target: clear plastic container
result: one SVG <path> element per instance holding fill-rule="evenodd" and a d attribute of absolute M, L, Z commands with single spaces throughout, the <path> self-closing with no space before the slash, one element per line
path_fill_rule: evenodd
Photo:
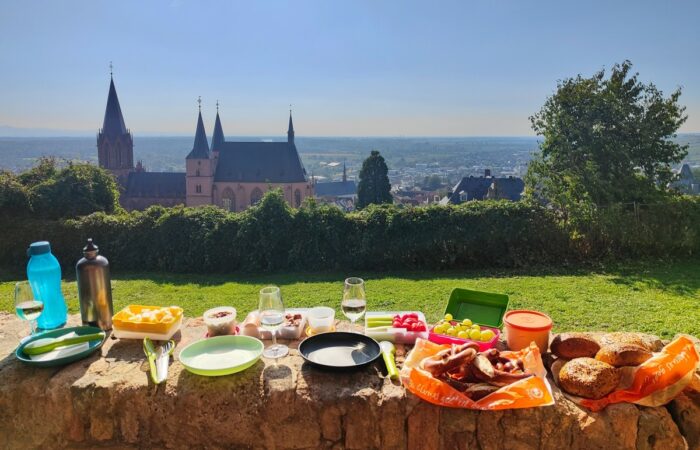
<path fill-rule="evenodd" d="M 227 335 L 236 335 L 236 321 L 237 313 L 235 308 L 226 306 L 223 306 L 210 309 L 203 314 L 203 318 L 208 330 L 208 337 Z"/>
<path fill-rule="evenodd" d="M 313 334 L 322 333 L 332 331 L 335 321 L 335 309 L 328 307 L 314 307 L 308 311 L 308 322 Z"/>
<path fill-rule="evenodd" d="M 373 338 L 378 341 L 386 341 L 403 344 L 414 344 L 417 338 L 428 339 L 429 335 L 427 329 L 428 325 L 423 313 L 419 311 L 396 311 L 392 312 L 382 311 L 373 311 L 365 313 L 365 335 Z M 426 331 L 418 332 L 413 332 L 403 328 L 395 328 L 391 327 L 375 329 L 371 328 L 367 328 L 367 319 L 374 316 L 399 315 L 407 314 L 408 313 L 416 313 L 420 320 L 426 325 Z"/>

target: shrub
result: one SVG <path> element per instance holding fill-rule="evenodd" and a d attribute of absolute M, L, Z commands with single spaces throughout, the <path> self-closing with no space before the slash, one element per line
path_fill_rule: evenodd
<path fill-rule="evenodd" d="M 71 163 L 48 178 L 32 186 L 30 192 L 34 213 L 40 216 L 50 218 L 59 218 L 81 216 L 100 211 L 110 213 L 119 209 L 119 192 L 115 181 L 111 174 L 105 170 L 87 163 Z"/>
<path fill-rule="evenodd" d="M 458 206 L 437 206 L 405 208 L 389 205 L 372 205 L 359 212 L 346 214 L 334 207 L 308 201 L 298 210 L 290 209 L 278 191 L 272 191 L 256 206 L 240 213 L 230 213 L 214 207 L 191 208 L 154 206 L 142 212 L 96 213 L 70 220 L 61 220 L 3 215 L 0 219 L 0 267 L 23 268 L 26 261 L 26 247 L 33 241 L 45 239 L 51 242 L 53 252 L 71 274 L 87 237 L 92 237 L 116 270 L 187 272 L 193 273 L 250 271 L 263 272 L 279 270 L 341 270 L 448 269 L 558 265 L 606 259 L 650 258 L 697 255 L 700 250 L 700 198 L 684 197 L 656 205 L 610 208 L 594 211 L 586 227 L 573 228 L 563 225 L 551 209 L 525 202 L 489 201 L 464 203 Z"/>

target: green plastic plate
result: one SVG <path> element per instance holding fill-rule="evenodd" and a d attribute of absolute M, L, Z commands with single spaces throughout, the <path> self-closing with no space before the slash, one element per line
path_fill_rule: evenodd
<path fill-rule="evenodd" d="M 458 288 L 454 288 L 451 294 L 445 312 L 450 313 L 455 320 L 462 320 L 468 318 L 475 323 L 492 327 L 497 328 L 501 327 L 503 317 L 508 307 L 509 299 L 507 295 Z"/>
<path fill-rule="evenodd" d="M 43 332 L 28 339 L 19 345 L 15 352 L 16 358 L 26 364 L 38 367 L 52 367 L 65 365 L 84 358 L 88 356 L 100 348 L 104 343 L 106 336 L 101 340 L 90 341 L 87 349 L 67 356 L 44 361 L 33 360 L 23 352 L 24 347 L 29 343 L 38 339 L 49 338 L 56 338 L 72 332 L 74 332 L 79 335 L 98 333 L 102 331 L 100 328 L 88 326 L 81 326 L 77 327 L 69 327 Z"/>
<path fill-rule="evenodd" d="M 188 371 L 198 375 L 207 376 L 222 376 L 240 372 L 254 365 L 261 357 L 264 347 L 261 341 L 253 337 L 237 335 L 228 335 L 204 339 L 193 343 L 184 348 L 178 358 Z"/>

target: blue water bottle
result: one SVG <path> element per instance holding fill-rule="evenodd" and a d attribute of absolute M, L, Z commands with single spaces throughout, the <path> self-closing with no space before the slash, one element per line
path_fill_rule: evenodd
<path fill-rule="evenodd" d="M 46 241 L 39 241 L 31 244 L 28 250 L 29 261 L 27 267 L 27 274 L 35 299 L 43 302 L 44 308 L 37 322 L 39 328 L 47 330 L 63 327 L 67 320 L 67 307 L 61 289 L 61 268 L 56 258 L 51 252 L 50 244 Z"/>

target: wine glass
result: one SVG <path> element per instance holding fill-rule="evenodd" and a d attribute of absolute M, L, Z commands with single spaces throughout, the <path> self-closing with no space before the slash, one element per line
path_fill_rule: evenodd
<path fill-rule="evenodd" d="M 362 317 L 366 309 L 366 297 L 364 280 L 356 277 L 350 277 L 345 280 L 343 298 L 341 304 L 341 308 L 344 314 L 351 322 L 353 326 L 356 321 Z"/>
<path fill-rule="evenodd" d="M 259 299 L 259 305 L 260 319 L 262 328 L 271 332 L 272 338 L 272 345 L 268 347 L 263 351 L 263 355 L 267 358 L 276 359 L 287 355 L 289 351 L 288 346 L 276 343 L 276 332 L 282 325 L 285 319 L 285 308 L 282 299 L 279 287 L 273 286 L 269 286 L 260 290 Z"/>
<path fill-rule="evenodd" d="M 31 335 L 36 335 L 37 319 L 41 314 L 44 308 L 44 302 L 35 299 L 30 283 L 27 281 L 22 281 L 17 283 L 16 282 L 14 294 L 15 306 L 17 316 L 21 319 L 29 321 L 31 331 Z"/>

